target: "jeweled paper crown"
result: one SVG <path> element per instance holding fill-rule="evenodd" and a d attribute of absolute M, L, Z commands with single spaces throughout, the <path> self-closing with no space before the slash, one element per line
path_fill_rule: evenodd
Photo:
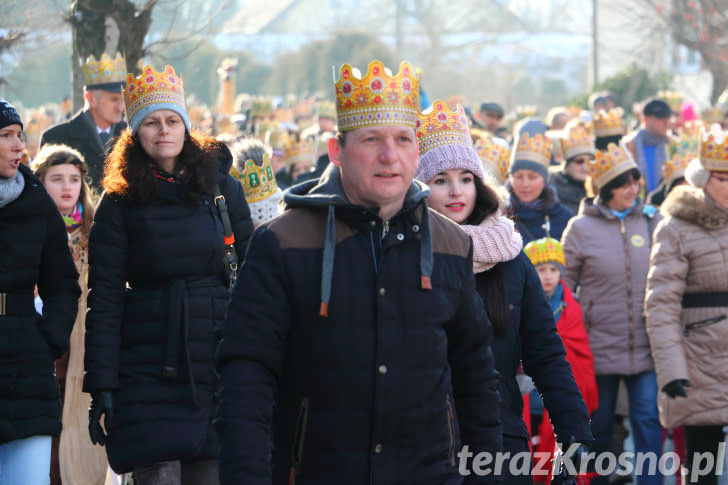
<path fill-rule="evenodd" d="M 678 113 L 680 112 L 680 108 L 684 98 L 682 94 L 676 91 L 662 90 L 657 93 L 657 97 L 665 101 L 673 112 Z"/>
<path fill-rule="evenodd" d="M 127 80 L 126 62 L 123 56 L 118 51 L 113 59 L 104 52 L 98 62 L 93 55 L 88 57 L 81 67 L 84 77 L 84 84 L 87 89 L 111 89 L 120 91 L 124 87 Z"/>
<path fill-rule="evenodd" d="M 415 125 L 420 157 L 435 147 L 446 145 L 457 145 L 469 148 L 473 147 L 472 140 L 470 136 L 467 120 L 464 110 L 460 105 L 456 106 L 454 110 L 449 109 L 445 101 L 435 101 L 432 106 L 421 114 Z"/>
<path fill-rule="evenodd" d="M 284 129 L 281 128 L 271 132 L 268 135 L 268 142 L 271 146 L 275 155 L 283 156 L 283 151 L 286 145 L 291 144 L 291 135 Z"/>
<path fill-rule="evenodd" d="M 706 169 L 712 171 L 728 171 L 728 132 L 722 130 L 721 126 L 717 124 L 712 124 L 709 130 L 703 130 L 700 140 L 699 155 L 701 165 Z"/>
<path fill-rule="evenodd" d="M 699 137 L 683 134 L 680 139 L 672 140 L 670 144 L 667 148 L 668 152 L 668 156 L 662 166 L 663 184 L 668 187 L 678 178 L 684 176 L 685 171 L 690 161 L 698 157 L 699 145 Z"/>
<path fill-rule="evenodd" d="M 524 132 L 520 137 L 517 144 L 513 146 L 510 164 L 512 165 L 516 160 L 525 160 L 537 163 L 546 167 L 549 167 L 552 148 L 552 143 L 550 139 L 539 133 L 534 136 L 530 136 L 529 134 Z"/>
<path fill-rule="evenodd" d="M 157 110 L 166 109 L 177 112 L 182 118 L 189 132 L 190 124 L 188 115 L 186 111 L 184 84 L 182 76 L 177 76 L 172 66 L 166 65 L 163 72 L 158 72 L 152 65 L 147 65 L 142 68 L 141 74 L 137 77 L 130 73 L 127 76 L 127 84 L 124 93 L 127 116 L 131 128 L 134 133 L 143 119 L 150 113 Z"/>
<path fill-rule="evenodd" d="M 399 71 L 395 76 L 378 60 L 374 60 L 369 63 L 366 75 L 362 77 L 360 71 L 347 64 L 341 65 L 339 80 L 335 82 L 335 87 L 338 130 L 345 131 L 369 126 L 392 125 L 406 126 L 414 128 L 417 122 L 419 113 L 419 76 L 411 64 L 405 61 L 400 63 Z"/>
<path fill-rule="evenodd" d="M 244 171 L 242 174 L 233 166 L 230 170 L 230 174 L 241 182 L 247 204 L 261 201 L 277 193 L 278 187 L 273 171 L 269 154 L 265 153 L 263 157 L 263 163 L 260 167 L 254 160 L 250 159 L 246 160 L 244 164 Z"/>
<path fill-rule="evenodd" d="M 295 140 L 288 143 L 283 150 L 283 158 L 284 156 L 286 166 L 291 166 L 297 163 L 315 163 L 317 156 L 317 148 L 315 144 L 308 140 L 303 140 L 297 143 Z"/>
<path fill-rule="evenodd" d="M 717 106 L 711 108 L 701 112 L 701 119 L 708 124 L 721 123 L 725 120 L 725 112 Z"/>
<path fill-rule="evenodd" d="M 556 263 L 561 264 L 562 268 L 566 266 L 565 258 L 563 248 L 558 240 L 551 238 L 541 238 L 530 242 L 525 246 L 524 251 L 534 266 L 547 263 Z"/>
<path fill-rule="evenodd" d="M 474 144 L 474 148 L 481 160 L 485 171 L 492 174 L 497 180 L 499 184 L 503 185 L 506 180 L 508 172 L 510 149 L 507 143 L 503 140 L 484 136 L 477 139 Z"/>
<path fill-rule="evenodd" d="M 331 101 L 325 100 L 318 103 L 317 109 L 318 118 L 329 118 L 335 120 L 337 116 L 336 115 L 336 105 Z"/>
<path fill-rule="evenodd" d="M 620 135 L 624 134 L 623 121 L 623 110 L 620 108 L 615 108 L 608 111 L 601 110 L 593 116 L 594 130 L 596 137 L 602 137 Z"/>
<path fill-rule="evenodd" d="M 567 123 L 561 135 L 558 139 L 564 160 L 568 160 L 579 155 L 594 155 L 595 150 L 594 145 L 594 140 L 591 133 L 592 132 L 591 123 L 585 123 L 578 119 L 573 119 Z"/>
<path fill-rule="evenodd" d="M 634 168 L 638 168 L 627 149 L 620 145 L 609 143 L 606 150 L 597 150 L 595 154 L 595 159 L 586 161 L 586 170 L 599 190 L 612 180 L 622 174 Z"/>
<path fill-rule="evenodd" d="M 260 116 L 268 116 L 274 113 L 272 102 L 270 99 L 262 97 L 258 97 L 253 100 L 250 115 L 251 117 Z"/>

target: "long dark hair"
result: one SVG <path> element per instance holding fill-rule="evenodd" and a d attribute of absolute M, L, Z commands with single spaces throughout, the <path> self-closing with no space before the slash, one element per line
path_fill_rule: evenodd
<path fill-rule="evenodd" d="M 155 197 L 157 185 L 150 166 L 155 164 L 144 150 L 137 136 L 126 130 L 115 144 L 113 150 L 106 160 L 102 186 L 107 192 L 123 196 L 135 204 L 142 204 L 150 202 Z M 186 199 L 190 201 L 200 201 L 213 194 L 214 188 L 218 181 L 218 172 L 220 164 L 226 156 L 231 156 L 228 148 L 221 142 L 193 131 L 192 133 L 186 133 L 182 150 L 176 160 L 176 169 L 183 170 L 178 177 L 179 184 Z"/>
<path fill-rule="evenodd" d="M 494 335 L 499 336 L 505 335 L 508 324 L 508 299 L 505 275 L 500 265 L 496 264 L 493 268 L 478 275 L 479 288 L 484 290 L 480 292 L 486 312 L 494 330 Z M 478 225 L 487 218 L 497 213 L 500 203 L 499 198 L 495 190 L 475 175 L 476 197 L 475 209 L 464 223 L 470 225 Z"/>

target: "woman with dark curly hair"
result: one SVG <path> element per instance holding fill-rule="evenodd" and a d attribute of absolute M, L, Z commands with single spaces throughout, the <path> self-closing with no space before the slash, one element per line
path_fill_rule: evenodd
<path fill-rule="evenodd" d="M 185 106 L 182 82 L 170 65 L 161 73 L 146 65 L 138 79 L 129 74 L 125 98 L 130 129 L 120 137 L 107 160 L 102 185 L 105 191 L 99 204 L 90 236 L 90 265 L 84 391 L 92 394 L 89 429 L 92 441 L 106 446 L 110 465 L 117 473 L 134 472 L 135 484 L 217 484 L 217 442 L 211 423 L 217 377 L 212 363 L 225 314 L 235 262 L 228 258 L 233 247 L 241 257 L 253 227 L 240 183 L 229 175 L 233 157 L 223 143 L 192 132 Z M 103 414 L 105 431 L 100 427 Z"/>

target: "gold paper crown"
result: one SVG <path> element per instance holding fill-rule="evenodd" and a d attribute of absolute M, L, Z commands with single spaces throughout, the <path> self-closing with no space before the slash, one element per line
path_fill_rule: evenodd
<path fill-rule="evenodd" d="M 557 263 L 564 267 L 566 266 L 564 252 L 560 242 L 555 239 L 546 237 L 531 241 L 525 246 L 524 251 L 534 266 L 547 263 Z"/>
<path fill-rule="evenodd" d="M 272 101 L 267 98 L 257 98 L 252 101 L 251 114 L 250 112 L 251 117 L 256 116 L 268 116 L 273 114 L 273 108 Z"/>
<path fill-rule="evenodd" d="M 696 136 L 689 136 L 683 135 L 679 140 L 675 140 L 671 142 L 668 148 L 668 157 L 662 167 L 663 182 L 665 186 L 669 187 L 676 179 L 683 176 L 689 162 L 698 157 L 699 143 L 699 138 Z"/>
<path fill-rule="evenodd" d="M 459 145 L 468 148 L 473 147 L 464 110 L 461 106 L 457 106 L 455 110 L 451 110 L 444 101 L 435 101 L 432 106 L 420 115 L 415 125 L 419 148 L 420 157 L 430 150 L 439 146 L 448 145 Z"/>
<path fill-rule="evenodd" d="M 182 76 L 177 77 L 172 66 L 166 65 L 163 72 L 157 72 L 153 66 L 147 65 L 142 68 L 141 74 L 137 77 L 130 73 L 127 75 L 126 88 L 124 92 L 127 118 L 131 122 L 135 115 L 148 106 L 154 104 L 162 105 L 166 104 L 180 107 L 186 113 L 184 85 Z"/>
<path fill-rule="evenodd" d="M 703 130 L 700 142 L 699 153 L 700 163 L 705 169 L 713 171 L 728 171 L 728 132 L 722 130 L 721 126 L 717 124 L 712 124 L 709 131 Z"/>
<path fill-rule="evenodd" d="M 108 54 L 104 53 L 98 61 L 93 56 L 89 56 L 81 68 L 84 76 L 84 83 L 86 87 L 97 87 L 107 85 L 110 87 L 122 87 L 127 79 L 126 63 L 124 58 L 121 54 L 117 52 L 115 57 L 111 58 Z"/>
<path fill-rule="evenodd" d="M 250 159 L 246 160 L 244 164 L 244 171 L 241 175 L 234 165 L 230 170 L 230 174 L 241 182 L 246 200 L 249 204 L 263 200 L 273 195 L 279 190 L 274 175 L 269 154 L 265 153 L 263 157 L 263 163 L 260 167 L 254 160 Z"/>
<path fill-rule="evenodd" d="M 723 123 L 726 117 L 725 115 L 726 113 L 717 106 L 711 108 L 701 112 L 701 119 L 705 122 L 709 124 L 719 123 Z"/>
<path fill-rule="evenodd" d="M 594 115 L 593 119 L 595 136 L 599 137 L 614 136 L 623 134 L 623 110 L 618 107 L 608 111 L 601 110 Z"/>
<path fill-rule="evenodd" d="M 678 92 L 666 90 L 662 90 L 657 93 L 657 97 L 665 101 L 673 112 L 678 113 L 680 112 L 680 108 L 684 98 L 682 94 Z"/>
<path fill-rule="evenodd" d="M 609 143 L 606 150 L 600 150 L 596 151 L 595 158 L 586 162 L 586 170 L 599 190 L 616 177 L 632 169 L 637 167 L 628 151 L 621 145 Z"/>
<path fill-rule="evenodd" d="M 479 137 L 474 144 L 474 148 L 481 160 L 485 171 L 492 174 L 497 180 L 499 184 L 503 185 L 507 177 L 509 165 L 509 154 L 510 150 L 506 141 L 501 142 L 495 139 L 488 137 Z"/>
<path fill-rule="evenodd" d="M 308 140 L 303 140 L 299 142 L 291 141 L 285 146 L 283 155 L 287 166 L 291 166 L 297 163 L 315 163 L 317 154 L 317 148 L 315 144 Z"/>
<path fill-rule="evenodd" d="M 268 143 L 270 144 L 274 151 L 280 151 L 278 154 L 283 155 L 283 151 L 286 145 L 291 144 L 291 136 L 286 130 L 282 129 L 277 129 L 276 131 L 272 131 L 269 135 L 269 139 Z"/>
<path fill-rule="evenodd" d="M 586 123 L 577 119 L 572 119 L 564 128 L 563 135 L 559 139 L 561 151 L 565 160 L 568 160 L 579 155 L 594 155 L 595 150 L 594 145 L 594 141 L 591 132 L 591 123 Z"/>
<path fill-rule="evenodd" d="M 532 137 L 527 133 L 523 132 L 521 135 L 517 144 L 513 146 L 510 164 L 512 165 L 517 160 L 525 160 L 537 163 L 548 167 L 550 163 L 552 147 L 552 143 L 550 139 L 539 133 Z"/>
<path fill-rule="evenodd" d="M 317 112 L 318 110 L 318 118 L 329 118 L 335 120 L 337 119 L 336 113 L 336 109 L 335 104 L 331 101 L 326 100 L 319 102 Z"/>
<path fill-rule="evenodd" d="M 341 66 L 339 80 L 335 82 L 335 88 L 338 120 L 337 122 L 339 131 L 346 131 L 368 126 L 391 125 L 405 126 L 414 128 L 417 122 L 419 113 L 419 76 L 411 64 L 405 61 L 401 62 L 399 71 L 395 76 L 378 59 L 369 63 L 366 76 L 362 78 L 359 70 L 347 64 Z"/>

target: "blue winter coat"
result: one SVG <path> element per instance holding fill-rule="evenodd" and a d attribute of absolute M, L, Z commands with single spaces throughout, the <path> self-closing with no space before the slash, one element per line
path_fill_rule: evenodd
<path fill-rule="evenodd" d="M 217 359 L 221 377 L 219 410 L 215 424 L 221 440 L 220 466 L 222 484 L 288 484 L 291 476 L 297 485 L 462 484 L 456 454 L 462 442 L 475 452 L 500 450 L 501 444 L 496 374 L 489 345 L 492 332 L 472 275 L 472 242 L 457 225 L 426 207 L 427 186 L 413 182 L 402 210 L 390 220 L 385 237 L 378 211 L 349 203 L 344 196 L 337 167 L 329 166 L 321 178 L 298 185 L 286 194 L 287 212 L 256 231 L 231 303 Z M 321 315 L 329 288 L 331 292 L 327 318 Z M 431 268 L 431 289 L 422 289 Z M 471 476 L 473 483 L 494 479 Z"/>
<path fill-rule="evenodd" d="M 536 210 L 525 207 L 512 192 L 510 197 L 512 212 L 517 228 L 522 236 L 524 245 L 533 240 L 545 237 L 550 237 L 559 240 L 568 222 L 573 216 L 572 212 L 558 200 L 555 190 L 547 184 L 540 198 L 543 208 Z"/>

